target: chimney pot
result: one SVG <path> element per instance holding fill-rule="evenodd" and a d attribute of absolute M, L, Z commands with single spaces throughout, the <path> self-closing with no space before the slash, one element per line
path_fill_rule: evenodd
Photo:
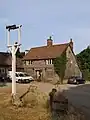
<path fill-rule="evenodd" d="M 73 41 L 71 37 L 70 39 L 70 45 L 73 51 Z"/>
<path fill-rule="evenodd" d="M 49 47 L 53 45 L 53 41 L 51 35 L 48 40 L 47 38 L 47 46 L 49 46 Z"/>
<path fill-rule="evenodd" d="M 72 38 L 70 38 L 70 42 L 73 42 Z"/>

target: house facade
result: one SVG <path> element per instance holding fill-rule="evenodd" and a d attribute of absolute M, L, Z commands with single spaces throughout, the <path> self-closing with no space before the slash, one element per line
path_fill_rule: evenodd
<path fill-rule="evenodd" d="M 20 52 L 20 56 L 16 57 L 16 71 L 19 72 L 24 72 L 23 60 L 22 62 L 22 60 L 25 55 L 25 52 Z"/>
<path fill-rule="evenodd" d="M 11 53 L 5 52 L 0 52 L 0 75 L 7 74 L 9 70 L 10 72 L 12 69 L 12 58 Z M 23 52 L 21 52 L 20 55 L 20 57 L 17 57 L 16 60 L 16 71 L 19 72 L 23 72 L 24 70 L 22 59 L 24 55 L 25 57 L 25 53 Z"/>
<path fill-rule="evenodd" d="M 7 74 L 8 70 L 12 69 L 11 68 L 11 55 L 8 53 L 4 52 L 0 52 L 0 75 Z"/>
<path fill-rule="evenodd" d="M 65 76 L 65 78 L 67 78 L 73 75 L 78 75 L 79 77 L 80 73 L 81 73 L 76 60 L 73 50 L 73 42 L 71 38 L 69 42 L 70 43 L 58 44 L 53 44 L 53 39 L 52 41 L 51 37 L 47 40 L 47 44 L 48 45 L 39 47 L 31 48 L 29 51 L 24 57 L 23 60 L 24 67 L 24 71 L 28 73 L 30 75 L 37 79 L 40 77 L 41 80 L 48 81 L 55 81 L 59 79 L 57 74 L 55 73 L 54 69 L 53 60 L 57 57 L 61 55 L 62 53 L 66 51 L 66 55 L 68 60 L 66 67 Z"/>

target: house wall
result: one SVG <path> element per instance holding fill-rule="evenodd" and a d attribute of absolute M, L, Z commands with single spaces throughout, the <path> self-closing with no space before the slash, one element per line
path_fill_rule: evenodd
<path fill-rule="evenodd" d="M 0 67 L 0 74 L 1 76 L 6 74 L 7 75 L 9 67 L 1 66 Z"/>
<path fill-rule="evenodd" d="M 24 64 L 24 68 L 25 72 L 26 72 L 30 75 L 34 77 L 36 76 L 35 70 L 39 70 L 43 68 L 45 64 L 44 61 L 45 60 L 41 60 L 37 61 L 33 61 L 32 64 Z"/>
<path fill-rule="evenodd" d="M 67 78 L 73 75 L 74 76 L 79 76 L 80 74 L 80 70 L 77 63 L 76 59 L 70 47 L 68 47 L 66 51 L 67 60 L 69 60 L 67 62 L 65 74 L 65 78 Z"/>
<path fill-rule="evenodd" d="M 24 65 L 24 68 L 25 72 L 26 72 L 30 75 L 36 78 L 36 71 L 41 70 L 42 72 L 42 76 L 43 80 L 48 80 L 46 79 L 51 80 L 54 75 L 54 69 L 52 64 L 46 65 L 46 64 L 45 60 L 35 60 L 37 61 L 33 61 L 32 64 L 30 64 L 26 65 L 28 64 Z"/>
<path fill-rule="evenodd" d="M 24 65 L 24 69 L 26 73 L 27 71 L 27 73 L 35 78 L 36 78 L 36 72 L 37 70 L 41 70 L 42 72 L 42 80 L 48 81 L 52 81 L 55 82 L 59 80 L 59 78 L 57 74 L 55 74 L 54 67 L 54 65 L 53 64 L 49 64 L 47 65 L 45 61 L 46 60 L 35 60 L 37 61 L 33 61 L 32 64 Z M 80 71 L 76 61 L 75 56 L 74 56 L 70 47 L 68 47 L 66 51 L 67 59 L 68 61 L 66 65 L 65 78 L 67 78 L 73 75 L 80 75 Z"/>
<path fill-rule="evenodd" d="M 0 67 L 0 74 L 6 73 L 7 69 L 4 67 Z"/>

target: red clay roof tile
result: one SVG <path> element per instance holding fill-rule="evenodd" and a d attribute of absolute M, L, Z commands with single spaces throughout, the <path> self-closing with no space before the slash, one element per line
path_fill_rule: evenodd
<path fill-rule="evenodd" d="M 36 58 L 36 60 L 40 59 L 44 59 L 55 58 L 63 53 L 69 44 L 70 43 L 66 43 L 64 44 L 60 44 L 49 46 L 44 46 L 32 48 L 30 50 L 24 57 L 23 60 L 35 60 Z"/>

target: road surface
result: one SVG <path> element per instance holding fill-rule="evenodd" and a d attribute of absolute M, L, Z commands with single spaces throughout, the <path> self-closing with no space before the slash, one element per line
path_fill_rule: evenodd
<path fill-rule="evenodd" d="M 82 85 L 71 88 L 69 88 L 66 92 L 65 90 L 65 95 L 67 95 L 69 100 L 72 104 L 78 108 L 79 108 L 85 113 L 87 120 L 90 120 L 90 84 L 85 84 L 87 85 Z"/>

